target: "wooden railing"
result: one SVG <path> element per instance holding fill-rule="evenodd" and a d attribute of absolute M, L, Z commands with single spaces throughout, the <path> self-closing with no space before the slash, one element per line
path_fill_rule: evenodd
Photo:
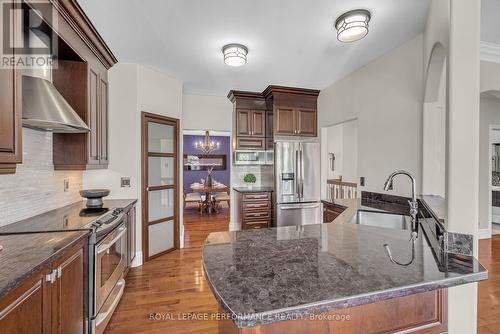
<path fill-rule="evenodd" d="M 340 199 L 357 198 L 358 194 L 357 183 L 349 182 L 345 182 L 340 179 L 327 179 L 327 196 L 329 200 Z"/>

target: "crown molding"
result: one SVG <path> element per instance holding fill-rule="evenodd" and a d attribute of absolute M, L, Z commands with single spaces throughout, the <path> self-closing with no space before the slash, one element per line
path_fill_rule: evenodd
<path fill-rule="evenodd" d="M 484 41 L 480 42 L 480 59 L 486 61 L 498 63 L 500 63 L 500 44 L 498 44 L 487 42 L 482 42 Z"/>

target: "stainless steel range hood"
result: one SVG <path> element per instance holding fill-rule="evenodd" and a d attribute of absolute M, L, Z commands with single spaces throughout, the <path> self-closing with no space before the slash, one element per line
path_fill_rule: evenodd
<path fill-rule="evenodd" d="M 23 126 L 39 130 L 47 131 L 51 131 L 55 133 L 82 133 L 89 132 L 90 129 L 69 104 L 50 81 L 38 77 L 23 75 L 22 86 L 22 98 L 23 108 L 22 115 Z"/>

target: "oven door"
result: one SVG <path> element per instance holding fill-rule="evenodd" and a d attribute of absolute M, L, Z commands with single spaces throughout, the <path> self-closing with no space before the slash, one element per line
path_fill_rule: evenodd
<path fill-rule="evenodd" d="M 96 246 L 95 253 L 96 258 L 95 267 L 95 309 L 97 314 L 99 313 L 106 300 L 122 277 L 123 274 L 126 267 L 127 251 L 127 229 L 126 225 L 123 221 L 118 227 L 109 234 L 101 241 Z"/>

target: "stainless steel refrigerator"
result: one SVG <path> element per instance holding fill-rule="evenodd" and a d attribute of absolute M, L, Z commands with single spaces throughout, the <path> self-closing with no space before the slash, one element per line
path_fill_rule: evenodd
<path fill-rule="evenodd" d="M 298 225 L 317 224 L 322 222 L 322 210 L 320 198 L 320 144 L 316 142 L 294 141 L 275 141 L 275 202 L 276 226 L 291 226 Z"/>

